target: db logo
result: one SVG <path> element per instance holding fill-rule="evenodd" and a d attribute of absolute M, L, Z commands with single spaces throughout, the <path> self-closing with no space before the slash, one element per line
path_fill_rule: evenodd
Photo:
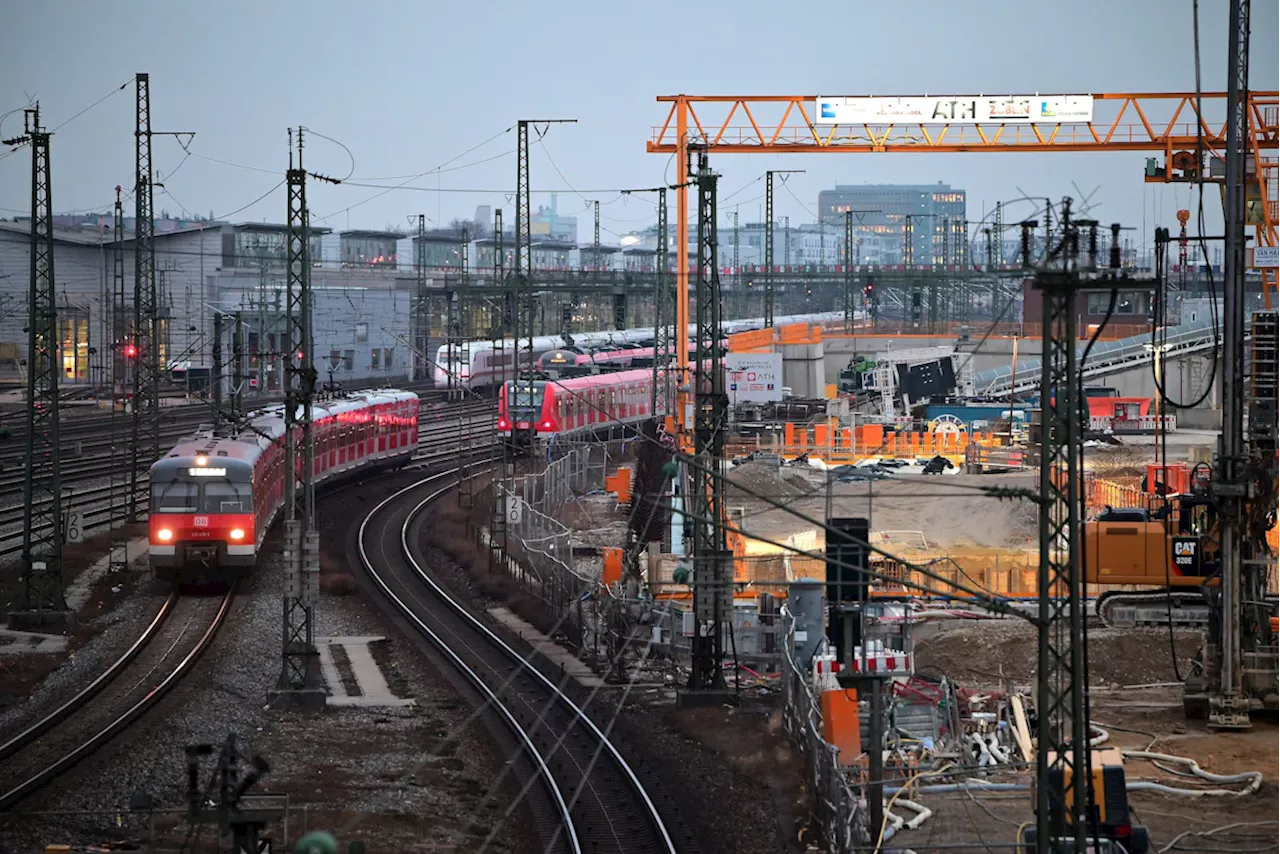
<path fill-rule="evenodd" d="M 1191 557 L 1195 555 L 1197 545 L 1193 542 L 1174 542 L 1174 548 L 1175 556 L 1182 557 Z"/>
<path fill-rule="evenodd" d="M 209 520 L 207 516 L 195 516 L 193 520 L 194 526 L 199 527 L 208 527 L 209 523 Z"/>

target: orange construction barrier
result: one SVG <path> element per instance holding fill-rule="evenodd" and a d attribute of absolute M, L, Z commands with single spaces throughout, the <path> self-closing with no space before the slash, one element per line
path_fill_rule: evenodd
<path fill-rule="evenodd" d="M 603 562 L 602 581 L 605 586 L 621 581 L 623 569 L 623 549 L 614 547 L 606 547 L 604 551 Z"/>
<path fill-rule="evenodd" d="M 853 766 L 862 753 L 857 693 L 855 689 L 838 689 L 825 691 L 821 695 L 821 710 L 824 740 L 839 750 L 838 761 L 842 766 Z"/>
<path fill-rule="evenodd" d="M 630 504 L 632 497 L 632 468 L 623 466 L 619 468 L 613 475 L 607 475 L 605 479 L 605 491 L 617 493 L 619 504 Z"/>

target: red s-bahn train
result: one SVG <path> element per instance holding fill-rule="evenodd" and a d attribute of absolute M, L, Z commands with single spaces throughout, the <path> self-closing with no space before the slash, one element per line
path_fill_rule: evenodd
<path fill-rule="evenodd" d="M 597 431 L 610 426 L 636 424 L 655 416 L 666 415 L 665 404 L 661 399 L 651 410 L 653 369 L 646 368 L 556 380 L 530 380 L 508 381 L 499 396 L 498 433 L 502 438 L 522 444 L 533 440 Z"/>
<path fill-rule="evenodd" d="M 173 581 L 192 576 L 226 581 L 255 566 L 264 537 L 285 500 L 284 406 L 275 406 L 250 415 L 248 426 L 232 436 L 216 436 L 211 432 L 184 439 L 150 468 L 149 557 L 156 578 Z M 317 485 L 357 471 L 406 463 L 418 445 L 419 398 L 413 392 L 381 390 L 349 393 L 312 406 L 315 459 L 314 478 Z"/>

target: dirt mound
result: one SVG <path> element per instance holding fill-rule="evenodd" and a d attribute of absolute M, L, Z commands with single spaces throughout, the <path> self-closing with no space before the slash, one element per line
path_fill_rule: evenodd
<path fill-rule="evenodd" d="M 777 468 L 758 463 L 750 462 L 730 469 L 727 493 L 730 497 L 748 497 L 752 493 L 773 498 L 792 498 L 813 494 L 826 481 L 811 481 L 804 469 L 783 467 Z"/>
<path fill-rule="evenodd" d="M 1003 679 L 1026 685 L 1035 679 L 1037 658 L 1036 631 L 1028 622 L 1010 619 L 969 623 L 943 629 L 936 635 L 915 645 L 917 668 L 923 672 L 946 675 L 965 685 L 996 688 Z M 1175 679 L 1167 629 L 1107 629 L 1089 630 L 1089 682 L 1095 686 L 1116 683 L 1121 685 L 1171 681 Z M 1181 674 L 1185 674 L 1191 658 L 1202 643 L 1198 633 L 1174 632 L 1174 639 Z"/>

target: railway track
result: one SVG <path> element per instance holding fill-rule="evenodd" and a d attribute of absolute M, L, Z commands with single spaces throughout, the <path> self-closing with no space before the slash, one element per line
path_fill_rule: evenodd
<path fill-rule="evenodd" d="M 71 444 L 63 442 L 63 487 L 99 478 L 107 478 L 120 464 L 120 455 L 128 452 L 128 447 L 117 448 L 109 435 L 105 438 L 77 440 Z M 434 397 L 421 399 L 420 416 L 447 419 L 464 415 L 471 411 L 479 412 L 493 406 L 491 402 L 448 402 Z M 22 460 L 23 453 L 19 451 L 17 457 L 4 461 L 0 471 L 0 508 L 6 503 L 20 501 L 24 475 Z M 160 431 L 160 447 L 172 447 L 178 440 L 209 421 L 206 410 L 204 417 Z M 103 427 L 97 433 L 110 429 Z"/>
<path fill-rule="evenodd" d="M 465 432 L 477 451 L 484 450 L 493 439 L 494 423 L 489 411 L 492 402 L 447 404 L 431 401 L 423 404 L 419 432 L 419 454 L 414 456 L 414 461 L 435 461 L 442 455 L 434 451 L 444 445 L 455 444 L 460 432 Z M 94 486 L 83 486 L 75 490 L 71 500 L 79 516 L 80 529 L 86 536 L 97 533 L 111 525 L 113 509 L 119 517 L 120 511 L 128 508 L 128 496 L 113 503 L 110 484 Z M 0 567 L 18 556 L 22 546 L 22 530 L 17 528 L 0 534 Z M 139 500 L 138 514 L 145 515 L 149 503 L 145 493 Z M 99 463 L 109 472 L 114 460 L 104 460 Z M 456 456 L 456 450 L 447 450 L 444 455 L 450 457 Z"/>
<path fill-rule="evenodd" d="M 74 415 L 70 409 L 60 423 L 60 448 L 65 457 L 97 450 L 109 449 L 112 413 L 95 410 Z M 164 408 L 161 435 L 162 444 L 169 438 L 175 439 L 213 420 L 209 404 L 204 402 L 192 402 Z M 20 467 L 25 450 L 25 414 L 20 411 L 0 416 L 0 426 L 9 429 L 8 438 L 0 442 L 0 469 L 7 470 L 12 467 Z M 418 392 L 424 406 L 448 402 L 446 391 L 411 383 L 406 390 Z M 247 409 L 252 410 L 280 404 L 284 398 L 264 397 L 246 402 Z M 131 423 L 127 413 L 122 420 L 126 426 Z"/>
<path fill-rule="evenodd" d="M 454 486 L 457 468 L 424 479 L 386 498 L 362 521 L 356 541 L 365 570 L 396 610 L 456 668 L 502 726 L 495 731 L 510 736 L 501 748 L 520 757 L 512 764 L 530 785 L 524 790 L 532 794 L 536 783 L 543 796 L 531 798 L 530 808 L 544 837 L 544 849 L 571 852 L 676 852 L 672 837 L 643 784 L 607 736 L 608 726 L 600 728 L 567 694 L 448 593 L 427 571 L 420 544 L 429 506 Z"/>
<path fill-rule="evenodd" d="M 223 596 L 207 597 L 171 594 L 129 649 L 88 686 L 30 727 L 0 747 L 0 811 L 8 810 L 85 759 L 157 705 L 167 692 L 192 671 L 224 622 L 236 593 L 233 586 Z"/>

